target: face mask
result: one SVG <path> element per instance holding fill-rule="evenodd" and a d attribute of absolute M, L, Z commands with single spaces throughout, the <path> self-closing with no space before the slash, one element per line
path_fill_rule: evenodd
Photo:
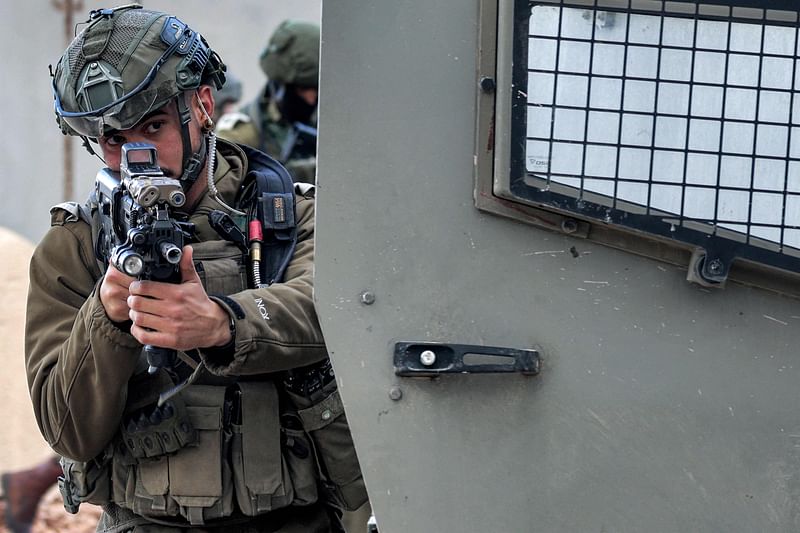
<path fill-rule="evenodd" d="M 309 123 L 317 107 L 316 104 L 309 104 L 296 92 L 295 87 L 291 85 L 287 85 L 282 92 L 284 96 L 278 102 L 278 106 L 285 119 L 290 122 L 294 122 Z"/>

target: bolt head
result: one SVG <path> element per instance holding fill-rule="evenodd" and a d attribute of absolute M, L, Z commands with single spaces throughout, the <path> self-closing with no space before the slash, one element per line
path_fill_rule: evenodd
<path fill-rule="evenodd" d="M 424 350 L 420 355 L 420 362 L 425 366 L 432 366 L 436 361 L 436 353 L 431 350 Z"/>
<path fill-rule="evenodd" d="M 495 91 L 496 84 L 493 78 L 489 77 L 484 77 L 480 79 L 480 87 L 483 92 L 487 93 L 491 93 Z"/>
<path fill-rule="evenodd" d="M 366 290 L 360 294 L 360 300 L 362 304 L 367 305 L 372 305 L 375 301 L 375 295 L 372 291 Z"/>
<path fill-rule="evenodd" d="M 403 395 L 402 390 L 398 387 L 392 387 L 389 392 L 389 396 L 391 400 L 395 401 L 399 401 L 402 397 Z"/>
<path fill-rule="evenodd" d="M 715 274 L 718 274 L 722 272 L 723 268 L 722 262 L 717 259 L 713 259 L 709 264 L 709 271 Z"/>

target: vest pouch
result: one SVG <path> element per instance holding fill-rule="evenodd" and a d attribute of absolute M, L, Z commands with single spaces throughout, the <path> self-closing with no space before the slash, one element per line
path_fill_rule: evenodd
<path fill-rule="evenodd" d="M 282 431 L 277 431 L 280 422 L 278 393 L 273 382 L 240 382 L 235 386 L 239 401 L 239 411 L 232 424 L 232 459 L 235 494 L 240 510 L 246 515 L 253 516 L 291 505 L 311 504 L 317 500 L 314 466 L 309 453 L 303 458 L 290 451 L 285 450 L 286 446 L 310 451 L 310 444 L 301 430 L 289 436 Z"/>
<path fill-rule="evenodd" d="M 193 243 L 193 257 L 198 274 L 207 293 L 213 295 L 225 295 L 237 293 L 248 287 L 247 269 L 242 258 L 242 251 L 231 242 L 216 240 L 197 243 Z"/>
<path fill-rule="evenodd" d="M 86 502 L 97 505 L 107 505 L 111 499 L 111 458 L 110 453 L 106 453 L 94 460 L 87 462 L 74 461 L 65 457 L 59 459 L 64 475 L 57 481 L 67 509 L 74 508 L 76 513 L 80 503 Z"/>
<path fill-rule="evenodd" d="M 209 520 L 229 516 L 233 511 L 232 482 L 232 473 L 227 460 L 230 450 L 230 434 L 225 430 L 224 423 L 226 406 L 224 386 L 192 385 L 181 393 L 186 403 L 190 421 L 199 435 L 197 442 L 182 449 L 172 456 L 168 456 L 169 476 L 169 495 L 179 507 L 179 514 L 183 516 L 193 525 L 200 525 Z"/>
<path fill-rule="evenodd" d="M 291 503 L 296 506 L 310 505 L 318 500 L 318 478 L 314 456 L 313 446 L 307 433 L 303 430 L 301 420 L 294 414 L 286 413 L 281 416 L 281 440 L 285 462 L 288 468 L 294 489 L 294 498 Z"/>
<path fill-rule="evenodd" d="M 287 394 L 298 409 L 297 413 L 306 432 L 311 436 L 317 461 L 328 496 L 337 504 L 351 511 L 356 510 L 368 500 L 366 489 L 342 402 L 334 380 L 325 386 L 324 392 L 327 393 L 321 401 L 314 403 L 307 398 L 287 390 Z"/>
<path fill-rule="evenodd" d="M 210 520 L 229 516 L 233 511 L 231 470 L 226 459 L 229 453 L 230 437 L 223 424 L 225 408 L 225 386 L 190 385 L 180 393 L 192 428 L 197 439 L 171 454 L 165 454 L 155 457 L 134 457 L 122 441 L 117 449 L 124 452 L 115 456 L 112 493 L 117 504 L 145 517 L 161 518 L 181 516 L 193 525 L 201 525 Z"/>

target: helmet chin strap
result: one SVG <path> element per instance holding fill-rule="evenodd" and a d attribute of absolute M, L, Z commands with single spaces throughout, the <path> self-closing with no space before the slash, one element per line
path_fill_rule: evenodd
<path fill-rule="evenodd" d="M 189 93 L 184 92 L 176 98 L 178 113 L 180 122 L 183 152 L 183 171 L 179 179 L 184 185 L 184 190 L 188 190 L 197 179 L 200 173 L 207 154 L 207 145 L 205 136 L 200 144 L 199 152 L 193 152 L 192 150 L 189 126 L 193 117 L 189 106 L 186 101 L 189 97 Z"/>

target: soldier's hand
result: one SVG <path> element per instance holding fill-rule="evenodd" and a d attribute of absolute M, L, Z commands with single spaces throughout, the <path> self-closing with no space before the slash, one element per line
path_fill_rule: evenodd
<path fill-rule="evenodd" d="M 225 345 L 230 339 L 229 316 L 225 310 L 209 298 L 194 267 L 192 250 L 191 246 L 184 246 L 180 266 L 182 280 L 181 284 L 175 284 L 152 281 L 136 281 L 130 285 L 130 295 L 127 302 L 130 309 L 130 319 L 134 322 L 130 332 L 142 343 L 165 348 L 181 350 Z"/>
<path fill-rule="evenodd" d="M 112 321 L 120 323 L 129 320 L 129 309 L 127 301 L 129 296 L 129 286 L 136 280 L 116 269 L 113 265 L 109 264 L 100 287 L 99 296 L 107 315 Z"/>

